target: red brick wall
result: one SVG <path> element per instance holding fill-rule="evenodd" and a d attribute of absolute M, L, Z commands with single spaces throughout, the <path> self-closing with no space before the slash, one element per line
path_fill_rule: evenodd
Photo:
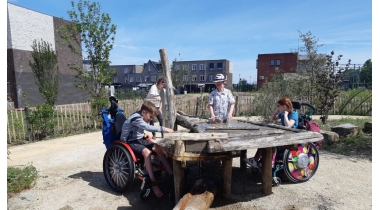
<path fill-rule="evenodd" d="M 277 68 L 283 72 L 294 73 L 296 69 L 297 65 L 297 57 L 298 57 L 296 53 L 277 53 L 275 54 L 260 54 L 258 55 L 257 66 L 257 88 L 260 89 L 263 85 L 265 82 L 269 82 L 272 81 L 272 74 L 275 74 L 275 69 Z M 278 59 L 282 61 L 281 62 L 279 66 L 275 65 L 278 63 L 276 63 Z M 274 60 L 274 66 L 271 66 L 270 63 L 271 60 Z M 261 80 L 260 81 L 260 76 L 264 76 L 265 79 Z"/>

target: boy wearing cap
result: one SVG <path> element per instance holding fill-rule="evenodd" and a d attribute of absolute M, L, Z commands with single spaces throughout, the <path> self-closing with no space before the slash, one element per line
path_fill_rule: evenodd
<path fill-rule="evenodd" d="M 229 90 L 225 88 L 225 78 L 223 74 L 217 74 L 214 82 L 217 88 L 210 93 L 209 102 L 209 106 L 211 117 L 211 118 L 214 122 L 216 121 L 220 121 L 227 122 L 227 120 L 232 118 L 232 114 L 234 109 L 235 100 L 230 90 Z"/>

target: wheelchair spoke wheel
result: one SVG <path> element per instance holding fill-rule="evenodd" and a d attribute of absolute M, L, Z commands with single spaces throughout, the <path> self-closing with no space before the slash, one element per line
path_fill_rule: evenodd
<path fill-rule="evenodd" d="M 319 163 L 319 155 L 318 151 L 316 147 L 313 143 L 308 143 L 304 144 L 298 144 L 296 149 L 290 150 L 285 150 L 283 159 L 284 165 L 284 171 L 289 180 L 293 182 L 304 182 L 308 180 L 316 173 Z"/>
<path fill-rule="evenodd" d="M 103 163 L 103 172 L 106 180 L 109 185 L 114 191 L 119 192 L 124 192 L 128 190 L 132 185 L 134 181 L 135 175 L 135 165 L 128 150 L 120 145 L 112 145 L 106 152 L 104 156 Z"/>

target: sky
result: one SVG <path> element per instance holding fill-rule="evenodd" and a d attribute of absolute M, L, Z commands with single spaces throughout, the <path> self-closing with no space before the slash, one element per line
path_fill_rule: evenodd
<path fill-rule="evenodd" d="M 98 0 L 102 13 L 108 13 L 111 18 L 111 22 L 117 26 L 114 45 L 110 55 L 111 65 L 142 65 L 150 60 L 158 62 L 160 58 L 159 50 L 165 47 L 170 64 L 173 59 L 186 61 L 191 60 L 203 60 L 226 59 L 233 63 L 233 82 L 237 83 L 239 78 L 246 79 L 248 83 L 257 81 L 256 61 L 259 54 L 295 52 L 298 47 L 303 47 L 303 42 L 299 40 L 299 32 L 305 34 L 310 31 L 320 44 L 319 53 L 329 53 L 334 50 L 335 55 L 343 54 L 342 63 L 346 63 L 350 58 L 352 64 L 364 64 L 366 60 L 372 59 L 372 1 L 345 0 L 341 2 L 328 0 L 300 1 L 270 1 L 248 0 L 234 1 L 220 0 L 194 1 L 168 0 L 159 1 L 135 0 Z M 70 20 L 67 12 L 72 9 L 71 0 L 52 1 L 48 0 L 8 0 L 8 2 L 45 14 Z"/>

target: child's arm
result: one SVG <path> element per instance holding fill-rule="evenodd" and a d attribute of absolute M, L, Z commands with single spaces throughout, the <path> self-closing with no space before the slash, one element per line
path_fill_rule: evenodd
<path fill-rule="evenodd" d="M 143 120 L 142 118 L 138 118 L 138 119 L 132 121 L 132 124 L 137 127 L 138 127 L 147 131 L 154 132 L 165 132 L 166 128 L 162 126 L 154 126 L 150 125 Z"/>

